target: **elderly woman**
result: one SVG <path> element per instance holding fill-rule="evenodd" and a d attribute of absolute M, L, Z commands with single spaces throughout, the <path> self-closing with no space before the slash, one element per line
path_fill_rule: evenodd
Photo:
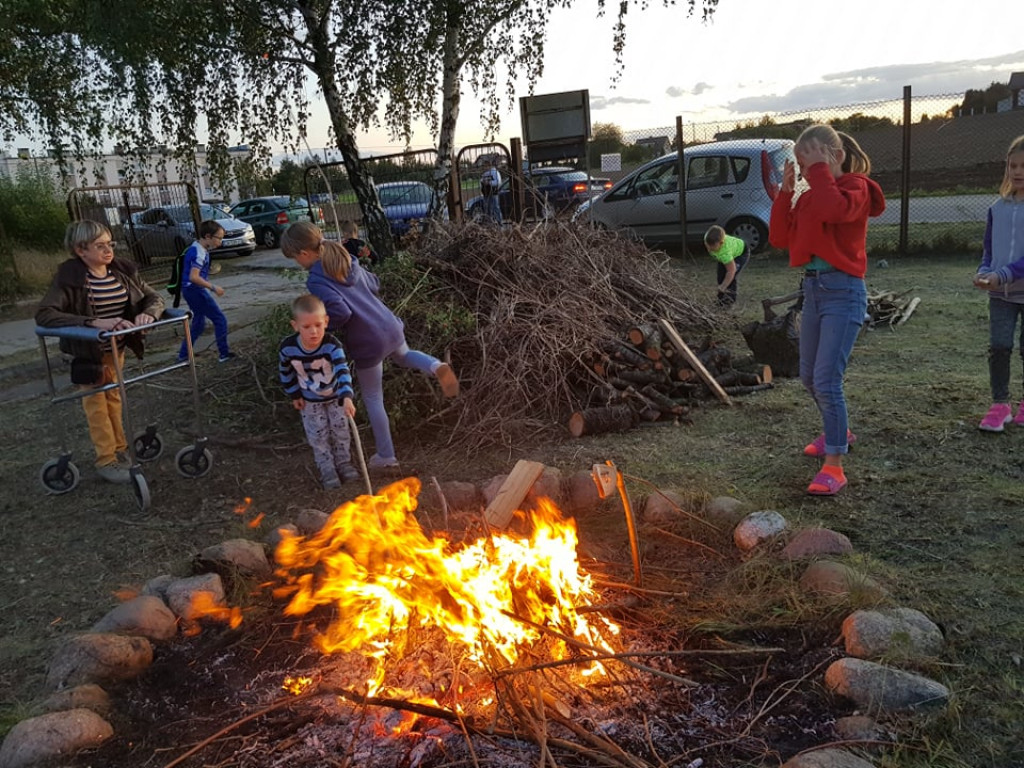
<path fill-rule="evenodd" d="M 135 263 L 115 258 L 111 234 L 106 226 L 93 221 L 77 221 L 68 226 L 64 243 L 72 257 L 60 265 L 49 289 L 37 309 L 36 324 L 45 327 L 84 326 L 106 331 L 116 331 L 153 323 L 164 311 L 164 301 L 139 275 Z M 126 484 L 130 482 L 130 474 L 125 462 L 127 443 L 122 420 L 122 405 L 119 387 L 81 398 L 97 460 L 95 464 L 98 476 L 110 482 Z M 101 386 L 115 381 L 114 350 L 110 339 L 95 342 L 61 338 L 60 350 L 72 356 L 72 382 L 87 387 Z M 122 363 L 125 345 L 141 359 L 143 352 L 143 333 L 136 333 L 118 337 L 117 352 Z"/>

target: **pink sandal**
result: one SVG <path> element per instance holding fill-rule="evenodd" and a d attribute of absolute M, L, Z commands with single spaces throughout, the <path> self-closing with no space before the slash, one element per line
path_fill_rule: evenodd
<path fill-rule="evenodd" d="M 825 435 L 821 434 L 813 441 L 804 448 L 803 453 L 808 456 L 819 458 L 826 455 L 825 446 Z M 847 432 L 847 442 L 848 446 L 852 446 L 857 440 L 857 436 L 849 430 Z"/>
<path fill-rule="evenodd" d="M 847 480 L 838 478 L 823 470 L 816 475 L 807 489 L 808 494 L 819 496 L 835 496 L 847 484 Z"/>

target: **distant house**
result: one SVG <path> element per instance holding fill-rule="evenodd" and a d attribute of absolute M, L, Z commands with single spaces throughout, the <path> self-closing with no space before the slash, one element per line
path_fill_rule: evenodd
<path fill-rule="evenodd" d="M 1008 83 L 1011 94 L 1010 100 L 1011 104 L 1011 109 L 1024 109 L 1024 79 L 1024 71 L 1012 73 Z"/>
<path fill-rule="evenodd" d="M 655 136 L 637 139 L 634 145 L 647 148 L 650 152 L 652 156 L 657 157 L 667 154 L 671 151 L 671 143 L 668 136 Z"/>

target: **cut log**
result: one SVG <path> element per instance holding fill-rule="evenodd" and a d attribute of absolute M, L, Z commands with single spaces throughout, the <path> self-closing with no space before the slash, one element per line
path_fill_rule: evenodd
<path fill-rule="evenodd" d="M 595 435 L 610 432 L 616 432 L 628 430 L 634 426 L 636 418 L 631 408 L 624 405 L 587 409 L 573 413 L 570 418 L 568 424 L 569 433 L 576 437 L 580 437 L 584 435 Z"/>
<path fill-rule="evenodd" d="M 651 362 L 643 353 L 623 342 L 617 340 L 604 343 L 602 347 L 611 357 L 628 363 L 642 370 L 649 369 Z"/>
<path fill-rule="evenodd" d="M 715 377 L 716 381 L 724 388 L 741 385 L 744 386 L 752 386 L 762 383 L 761 378 L 756 374 L 733 370 L 729 370 Z"/>
<path fill-rule="evenodd" d="M 764 383 L 750 386 L 737 386 L 724 388 L 727 394 L 737 396 L 749 394 L 774 388 L 773 383 Z"/>
<path fill-rule="evenodd" d="M 647 385 L 639 391 L 651 400 L 662 412 L 677 415 L 682 412 L 682 407 L 674 402 L 666 395 L 659 391 L 652 385 Z"/>
<path fill-rule="evenodd" d="M 639 371 L 626 369 L 618 371 L 616 378 L 637 384 L 646 385 L 666 382 L 666 376 L 664 372 L 655 370 L 643 371 Z"/>
<path fill-rule="evenodd" d="M 682 382 L 693 382 L 697 380 L 698 374 L 693 369 L 680 367 L 676 371 L 676 379 Z"/>
<path fill-rule="evenodd" d="M 910 301 L 910 302 L 896 323 L 896 326 L 900 326 L 906 322 L 916 309 L 921 300 L 918 296 Z"/>
<path fill-rule="evenodd" d="M 660 344 L 661 335 L 660 330 L 655 323 L 640 323 L 630 328 L 627 333 L 627 337 L 631 343 L 638 347 L 645 347 L 650 346 L 650 342 L 653 338 Z"/>
<path fill-rule="evenodd" d="M 697 372 L 708 386 L 725 405 L 733 405 L 730 397 L 714 379 L 694 353 L 686 344 L 676 330 L 668 320 L 662 318 L 658 321 L 666 336 L 677 350 Z"/>
<path fill-rule="evenodd" d="M 526 498 L 534 484 L 546 468 L 543 463 L 524 460 L 519 460 L 500 487 L 496 495 L 486 509 L 484 515 L 487 524 L 492 528 L 505 529 L 511 520 L 515 512 Z"/>

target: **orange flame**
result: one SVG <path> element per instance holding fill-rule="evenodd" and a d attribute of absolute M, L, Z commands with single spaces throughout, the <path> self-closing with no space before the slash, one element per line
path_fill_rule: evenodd
<path fill-rule="evenodd" d="M 210 592 L 200 591 L 192 595 L 186 617 L 189 625 L 184 632 L 190 635 L 198 633 L 199 628 L 197 623 L 199 619 L 208 619 L 226 623 L 233 629 L 238 627 L 242 621 L 242 614 L 240 608 L 236 606 L 229 606 L 217 601 Z"/>
<path fill-rule="evenodd" d="M 427 538 L 413 514 L 421 483 L 412 477 L 382 489 L 377 495 L 360 497 L 337 508 L 321 531 L 307 538 L 285 532 L 276 552 L 278 575 L 287 584 L 275 592 L 280 597 L 291 597 L 284 613 L 303 616 L 318 606 L 332 605 L 337 618 L 315 641 L 324 652 L 357 651 L 378 659 L 378 670 L 370 689 L 379 687 L 383 676 L 379 661 L 390 649 L 394 630 L 408 625 L 437 626 L 465 649 L 469 658 L 479 664 L 497 659 L 490 649 L 511 665 L 522 651 L 545 635 L 538 625 L 604 650 L 611 650 L 606 639 L 618 633 L 616 625 L 592 614 L 589 622 L 575 608 L 589 603 L 594 594 L 590 577 L 581 571 L 576 556 L 577 537 L 574 522 L 563 519 L 554 504 L 543 498 L 532 516 L 533 530 L 529 537 L 501 533 L 456 548 L 443 538 Z M 566 653 L 563 643 L 557 643 L 560 655 Z"/>

